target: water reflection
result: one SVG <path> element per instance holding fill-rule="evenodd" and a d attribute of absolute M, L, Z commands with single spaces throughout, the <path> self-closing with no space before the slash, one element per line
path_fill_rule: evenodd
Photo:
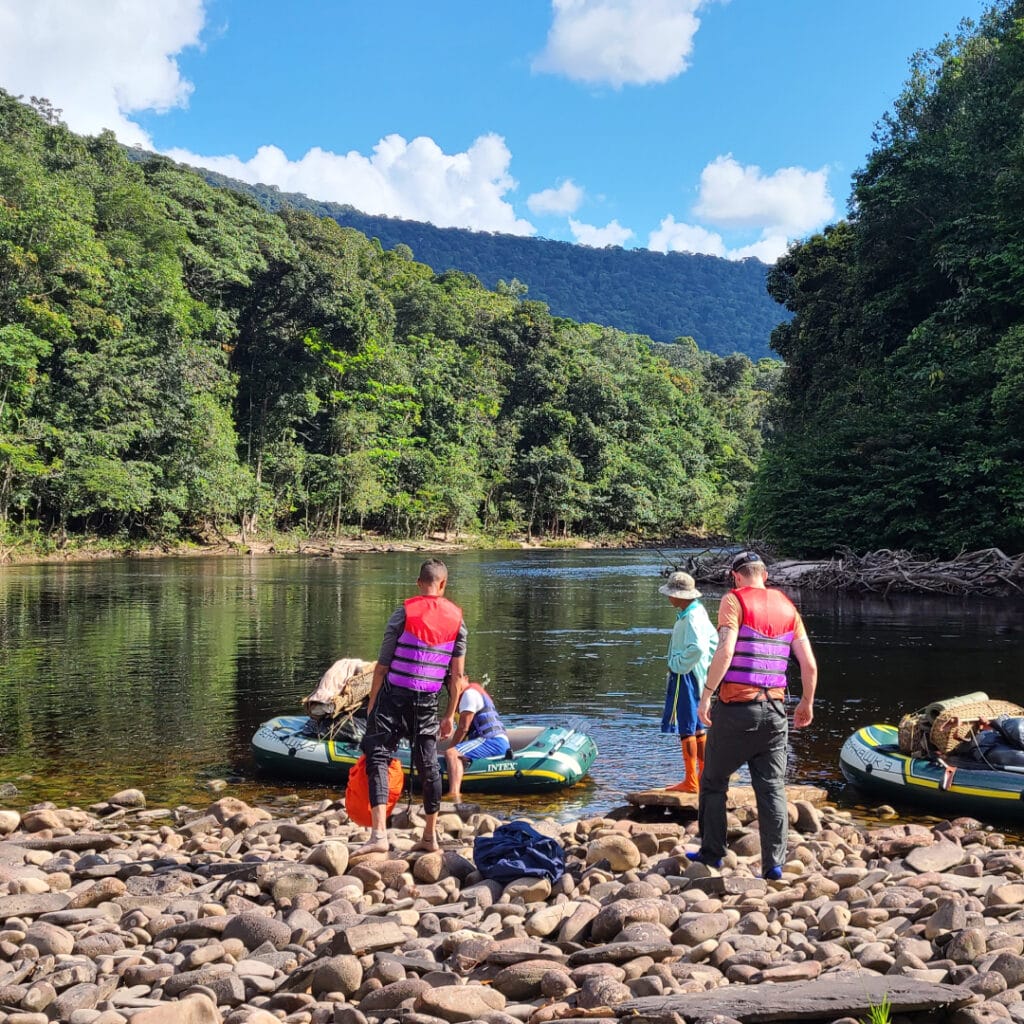
<path fill-rule="evenodd" d="M 213 558 L 8 568 L 0 578 L 0 781 L 17 781 L 24 803 L 45 797 L 84 804 L 128 784 L 143 786 L 154 801 L 203 800 L 201 782 L 211 775 L 232 775 L 235 791 L 248 798 L 289 789 L 252 778 L 247 743 L 259 721 L 295 708 L 333 658 L 346 655 L 374 658 L 386 616 L 410 591 L 422 554 L 374 553 L 335 559 L 271 558 Z M 677 780 L 680 770 L 678 742 L 657 732 L 663 692 L 664 654 L 675 613 L 657 592 L 662 561 L 652 552 L 597 551 L 470 552 L 449 557 L 451 595 L 465 610 L 471 636 L 468 664 L 472 675 L 489 674 L 497 704 L 510 722 L 583 720 L 602 750 L 591 779 L 553 802 L 492 801 L 497 807 L 566 816 L 607 810 L 627 791 Z M 792 736 L 791 773 L 794 779 L 838 784 L 837 753 L 844 738 L 859 724 L 896 718 L 903 710 L 974 688 L 1018 701 L 1024 657 L 1024 623 L 1019 602 L 796 593 L 822 667 L 815 725 Z M 705 602 L 714 617 L 722 589 L 705 587 Z"/>

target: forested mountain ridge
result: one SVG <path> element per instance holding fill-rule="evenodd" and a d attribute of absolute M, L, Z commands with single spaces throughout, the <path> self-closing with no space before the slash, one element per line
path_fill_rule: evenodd
<path fill-rule="evenodd" d="M 45 100 L 28 106 L 0 90 L 0 547 L 30 536 L 108 535 L 172 538 L 241 526 L 246 536 L 275 529 L 334 534 L 351 525 L 408 537 L 437 529 L 542 534 L 719 530 L 737 513 L 759 457 L 764 412 L 779 364 L 700 352 L 693 343 L 655 347 L 647 338 L 552 316 L 544 304 L 485 288 L 468 273 L 436 273 L 401 247 L 387 251 L 357 231 L 288 207 L 272 214 L 243 194 L 209 186 L 198 174 L 161 157 L 130 157 L 110 132 L 89 139 L 70 132 Z"/>
<path fill-rule="evenodd" d="M 859 550 L 898 546 L 939 555 L 995 546 L 1017 552 L 1024 548 L 1024 90 L 1024 1 L 998 0 L 977 24 L 913 60 L 911 77 L 891 112 L 884 117 L 864 169 L 855 176 L 851 218 L 809 239 L 781 259 L 768 280 L 773 294 L 796 315 L 773 334 L 774 345 L 786 362 L 771 436 L 748 509 L 746 528 L 800 553 L 831 552 L 843 544 Z"/>
<path fill-rule="evenodd" d="M 754 359 L 770 356 L 769 339 L 772 329 L 787 316 L 786 310 L 768 295 L 765 284 L 768 266 L 753 258 L 735 262 L 709 255 L 657 252 L 617 247 L 596 248 L 540 238 L 439 227 L 427 223 L 364 213 L 351 206 L 315 200 L 298 193 L 283 193 L 273 186 L 248 184 L 202 168 L 199 172 L 209 183 L 248 194 L 273 212 L 287 206 L 329 218 L 379 240 L 385 249 L 407 244 L 415 258 L 441 272 L 452 269 L 474 274 L 489 289 L 514 279 L 526 284 L 529 298 L 545 302 L 555 315 L 610 326 L 666 343 L 686 335 L 694 338 L 702 349 L 724 355 L 739 351 Z"/>

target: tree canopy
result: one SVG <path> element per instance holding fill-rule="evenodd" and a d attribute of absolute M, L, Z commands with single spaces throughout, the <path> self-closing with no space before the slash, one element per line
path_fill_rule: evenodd
<path fill-rule="evenodd" d="M 772 344 L 786 361 L 768 445 L 746 514 L 747 530 L 804 553 L 830 552 L 843 543 L 860 550 L 886 546 L 955 554 L 960 548 L 1024 548 L 1024 12 L 1022 0 L 1000 0 L 974 25 L 968 22 L 932 52 L 916 54 L 904 92 L 879 125 L 872 154 L 855 178 L 849 218 L 791 250 L 769 274 L 769 289 L 795 316 L 773 332 Z"/>
<path fill-rule="evenodd" d="M 439 271 L 456 269 L 473 274 L 490 288 L 525 287 L 529 297 L 545 302 L 556 315 L 603 324 L 668 343 L 681 336 L 693 337 L 703 349 L 725 356 L 738 351 L 756 359 L 769 356 L 770 331 L 788 314 L 764 289 L 768 266 L 755 258 L 735 261 L 703 254 L 658 252 L 612 246 L 597 248 L 546 239 L 454 228 L 440 228 L 428 223 L 365 213 L 349 205 L 321 201 L 266 185 L 252 185 L 203 169 L 203 177 L 212 184 L 248 194 L 270 210 L 292 208 L 335 219 L 339 224 L 355 228 L 390 249 L 402 246 Z"/>
<path fill-rule="evenodd" d="M 760 452 L 762 419 L 778 364 L 702 353 L 690 339 L 664 346 L 634 334 L 556 317 L 513 285 L 490 291 L 468 272 L 436 273 L 402 246 L 387 250 L 358 231 L 289 207 L 272 214 L 246 195 L 210 186 L 197 174 L 160 157 L 129 155 L 109 133 L 88 139 L 70 133 L 45 101 L 29 105 L 0 92 L 0 530 L 152 537 L 203 536 L 239 523 L 246 534 L 279 529 L 326 533 L 368 526 L 397 536 L 466 528 L 548 534 L 721 530 L 740 507 Z"/>

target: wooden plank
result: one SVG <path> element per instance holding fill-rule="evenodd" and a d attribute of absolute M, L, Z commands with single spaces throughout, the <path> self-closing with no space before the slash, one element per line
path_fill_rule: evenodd
<path fill-rule="evenodd" d="M 834 974 L 811 981 L 752 985 L 731 985 L 700 993 L 645 997 L 626 1002 L 616 1007 L 618 1015 L 634 1024 L 671 1024 L 681 1018 L 691 1024 L 710 1020 L 719 1015 L 748 1024 L 765 1024 L 769 1022 L 791 1020 L 833 1020 L 843 1017 L 862 1018 L 887 999 L 894 1014 L 951 1009 L 971 1003 L 975 997 L 969 989 L 952 985 L 931 983 L 903 977 L 861 971 Z"/>
<path fill-rule="evenodd" d="M 663 789 L 654 789 L 625 794 L 630 805 L 642 807 L 655 806 L 660 807 L 697 810 L 699 795 Z M 786 787 L 787 800 L 791 803 L 806 801 L 815 806 L 819 806 L 827 801 L 829 795 L 825 789 L 809 785 L 794 785 Z M 730 785 L 727 806 L 731 809 L 743 806 L 752 806 L 756 803 L 752 786 Z"/>

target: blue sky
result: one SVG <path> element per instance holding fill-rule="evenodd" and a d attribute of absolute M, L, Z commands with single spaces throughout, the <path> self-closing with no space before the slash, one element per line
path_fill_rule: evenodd
<path fill-rule="evenodd" d="M 48 96 L 76 131 L 115 130 L 120 138 L 241 177 L 383 213 L 453 225 L 580 241 L 773 259 L 793 240 L 844 214 L 852 175 L 870 149 L 872 128 L 900 91 L 913 50 L 930 47 L 986 6 L 982 0 L 495 0 L 334 0 L 0 0 L 0 85 L 14 93 Z"/>

